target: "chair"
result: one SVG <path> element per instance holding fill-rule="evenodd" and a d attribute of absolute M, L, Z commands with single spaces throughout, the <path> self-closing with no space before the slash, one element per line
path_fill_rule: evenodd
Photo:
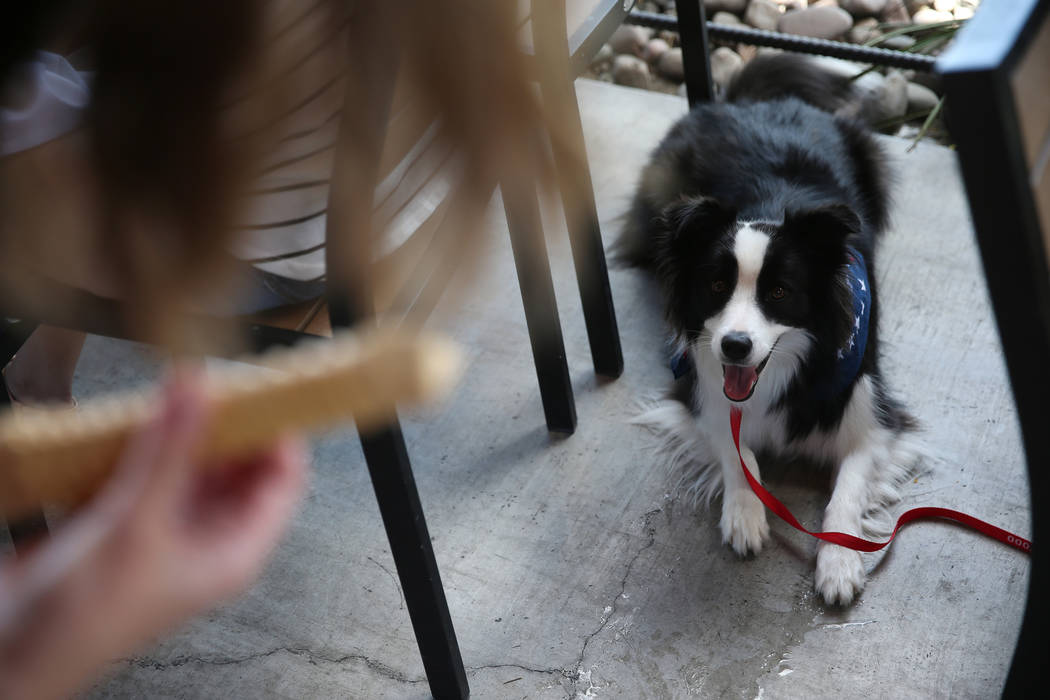
<path fill-rule="evenodd" d="M 1050 45 L 1050 3 L 1045 0 L 987 0 L 935 66 L 946 91 L 945 119 L 957 148 L 985 273 L 1019 417 L 1027 460 L 1032 507 L 1033 549 L 1026 610 L 1003 697 L 1030 697 L 1042 684 L 1041 668 L 1050 656 L 1050 645 L 1042 625 L 1050 613 L 1045 594 L 1050 582 L 1050 557 L 1044 547 L 1050 538 L 1046 508 L 1040 503 L 1050 492 L 1046 468 L 1050 461 L 1048 392 L 1050 388 L 1050 198 Z"/>
<path fill-rule="evenodd" d="M 567 138 L 553 140 L 554 154 L 595 371 L 608 377 L 620 376 L 623 363 L 591 182 L 583 147 L 582 128 L 572 80 L 627 14 L 622 0 L 583 0 L 572 3 L 569 13 L 561 3 L 538 3 L 524 16 L 523 25 L 531 23 L 537 78 L 549 110 L 564 127 Z M 396 421 L 384 429 L 360 435 L 362 446 L 433 696 L 464 699 L 470 692 L 400 426 Z M 360 248 L 360 242 L 369 240 L 373 194 L 380 183 L 383 136 L 401 127 L 418 129 L 420 125 L 400 125 L 391 81 L 359 80 L 349 104 L 370 105 L 368 110 L 344 110 L 341 132 L 365 135 L 362 141 L 376 145 L 366 161 L 377 165 L 366 174 L 343 166 L 352 160 L 339 155 L 352 145 L 341 139 L 335 146 L 336 158 L 331 187 L 349 196 L 329 201 L 324 252 L 328 265 L 326 304 L 331 328 L 345 327 L 372 319 L 377 302 L 363 286 L 340 276 L 342 261 L 371 252 Z M 577 421 L 534 182 L 506 182 L 502 190 L 547 424 L 551 431 L 572 433 Z M 5 364 L 38 321 L 108 336 L 135 339 L 134 330 L 125 325 L 119 304 L 75 289 L 55 287 L 54 298 L 68 299 L 45 318 L 9 294 L 0 298 L 0 315 L 24 320 L 8 324 L 0 365 Z M 236 320 L 256 352 L 274 345 L 290 345 L 308 336 L 321 304 L 312 304 L 304 317 L 295 321 L 296 330 L 267 325 L 251 318 Z M 380 76 L 388 65 L 380 33 L 361 28 L 361 41 L 352 43 L 353 61 L 361 76 Z M 427 223 L 389 254 L 391 259 L 424 260 L 428 240 L 442 235 L 443 219 L 428 216 Z M 19 544 L 42 530 L 43 517 L 10 526 Z M 196 317 L 192 324 L 201 329 L 229 327 L 230 320 Z M 439 278 L 435 294 L 420 295 L 423 304 L 435 304 L 442 283 Z M 430 309 L 414 309 L 424 317 Z"/>

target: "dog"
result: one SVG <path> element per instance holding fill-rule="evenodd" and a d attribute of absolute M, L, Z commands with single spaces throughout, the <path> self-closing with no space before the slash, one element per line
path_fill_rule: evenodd
<path fill-rule="evenodd" d="M 850 80 L 802 57 L 781 54 L 754 58 L 727 90 L 726 101 L 699 105 L 675 125 L 651 155 L 626 217 L 616 257 L 649 273 L 659 284 L 671 333 L 676 369 L 675 391 L 639 419 L 663 436 L 667 453 L 699 499 L 722 494 L 722 539 L 741 555 L 759 552 L 770 533 L 764 508 L 745 480 L 731 436 L 730 408 L 742 410 L 742 455 L 754 476 L 760 479 L 755 450 L 831 465 L 834 484 L 821 529 L 870 536 L 888 533 L 886 506 L 899 499 L 899 488 L 913 470 L 918 455 L 910 438 L 916 422 L 886 390 L 879 366 L 879 308 L 876 290 L 876 245 L 888 219 L 890 179 L 884 154 L 872 133 L 858 119 L 841 115 L 856 111 Z M 849 605 L 865 586 L 865 571 L 859 552 L 821 542 L 816 557 L 815 588 L 827 603 Z"/>

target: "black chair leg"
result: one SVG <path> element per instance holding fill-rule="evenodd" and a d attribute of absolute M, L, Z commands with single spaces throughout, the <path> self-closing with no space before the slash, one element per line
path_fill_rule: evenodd
<path fill-rule="evenodd" d="M 439 699 L 466 700 L 470 693 L 465 670 L 440 577 L 400 424 L 395 417 L 392 425 L 380 430 L 359 434 L 365 458 L 432 695 Z M 333 328 L 349 328 L 361 318 L 360 307 L 351 303 L 345 295 L 334 294 L 329 297 L 329 313 Z"/>
<path fill-rule="evenodd" d="M 17 554 L 23 554 L 36 542 L 48 535 L 48 527 L 43 511 L 40 510 L 16 521 L 8 523 L 8 529 Z M 5 367 L 29 336 L 38 327 L 35 323 L 6 319 L 1 319 L 0 324 L 0 368 Z M 0 410 L 9 409 L 10 399 L 5 387 L 0 387 Z"/>
<path fill-rule="evenodd" d="M 8 530 L 17 555 L 21 556 L 30 550 L 35 543 L 48 536 L 49 532 L 48 526 L 42 510 L 8 523 Z"/>
<path fill-rule="evenodd" d="M 576 142 L 576 155 L 571 155 L 562 148 L 554 148 L 559 183 L 592 358 L 596 374 L 615 378 L 622 374 L 624 365 L 623 357 L 592 182 L 584 147 L 582 124 L 574 85 L 567 77 L 559 86 L 543 85 L 545 97 L 555 90 L 562 94 L 553 104 L 557 104 L 557 121 L 563 132 L 562 137 Z"/>
<path fill-rule="evenodd" d="M 439 699 L 466 700 L 470 693 L 465 670 L 418 493 L 400 424 L 396 419 L 385 429 L 359 434 L 363 451 L 432 695 Z M 348 294 L 329 294 L 329 315 L 333 329 L 351 327 L 363 320 L 362 310 L 371 306 L 367 299 L 353 302 Z M 338 286 L 340 269 L 333 275 Z"/>
<path fill-rule="evenodd" d="M 326 263 L 329 315 L 333 329 L 373 322 L 374 307 L 371 296 L 372 269 L 363 262 L 373 260 L 371 224 L 377 171 L 393 98 L 394 81 L 389 80 L 389 65 L 397 65 L 396 43 L 385 39 L 399 17 L 392 3 L 370 3 L 355 11 L 349 44 L 351 62 L 358 74 L 349 82 L 343 104 L 355 106 L 342 112 L 326 227 Z M 469 686 L 400 427 L 396 420 L 387 428 L 359 436 L 433 697 L 460 700 L 469 697 Z"/>
<path fill-rule="evenodd" d="M 542 94 L 550 118 L 558 130 L 552 139 L 553 153 L 573 257 L 592 358 L 596 373 L 610 377 L 619 377 L 623 370 L 623 358 L 592 183 L 584 141 L 583 129 L 571 68 L 564 3 L 533 3 L 533 29 L 539 63 Z"/>
<path fill-rule="evenodd" d="M 461 700 L 469 697 L 469 689 L 461 656 L 400 426 L 396 423 L 380 431 L 361 435 L 362 446 L 422 658 L 432 695 L 439 699 L 450 698 Z"/>
<path fill-rule="evenodd" d="M 702 3 L 694 0 L 681 3 L 677 8 L 677 21 L 683 53 L 683 61 L 688 99 L 690 109 L 700 103 L 714 101 L 715 95 L 708 56 L 709 46 L 707 32 L 705 10 Z"/>
<path fill-rule="evenodd" d="M 518 277 L 547 426 L 552 431 L 572 434 L 576 426 L 576 410 L 566 357 L 547 251 L 543 233 L 535 186 L 530 182 L 507 182 L 501 183 L 501 189 Z"/>

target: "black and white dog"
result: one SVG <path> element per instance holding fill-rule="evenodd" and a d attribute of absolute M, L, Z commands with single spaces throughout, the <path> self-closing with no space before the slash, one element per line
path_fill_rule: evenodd
<path fill-rule="evenodd" d="M 675 344 L 677 391 L 641 418 L 663 435 L 674 465 L 686 467 L 693 493 L 708 500 L 722 491 L 722 539 L 741 555 L 760 550 L 769 533 L 765 510 L 744 479 L 731 437 L 729 417 L 732 404 L 743 410 L 742 455 L 756 478 L 759 472 L 754 450 L 807 458 L 831 465 L 836 473 L 822 529 L 869 536 L 886 534 L 886 505 L 898 498 L 897 489 L 915 463 L 916 454 L 909 445 L 910 417 L 887 395 L 879 369 L 878 304 L 875 286 L 876 241 L 887 221 L 888 179 L 882 151 L 872 135 L 857 121 L 830 113 L 848 106 L 851 84 L 806 59 L 783 54 L 753 59 L 729 89 L 726 103 L 700 105 L 676 124 L 652 154 L 632 204 L 620 246 L 620 257 L 648 271 L 660 282 Z M 865 572 L 858 552 L 821 542 L 817 555 L 815 587 L 828 603 L 849 604 L 864 586 Z"/>

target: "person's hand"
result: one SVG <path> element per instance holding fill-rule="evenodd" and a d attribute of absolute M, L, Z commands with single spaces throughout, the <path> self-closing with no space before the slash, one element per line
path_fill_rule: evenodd
<path fill-rule="evenodd" d="M 246 587 L 256 577 L 292 513 L 302 489 L 305 463 L 299 444 L 284 440 L 267 452 L 225 464 L 195 465 L 192 456 L 207 420 L 207 409 L 193 385 L 184 381 L 171 386 L 167 409 L 157 423 L 136 439 L 125 453 L 126 483 L 114 483 L 113 492 L 104 496 L 113 502 L 102 506 L 126 511 L 125 524 L 111 538 L 105 556 L 110 558 L 109 566 L 125 572 L 119 584 L 128 588 L 125 598 L 137 598 L 149 608 L 139 612 L 147 619 L 160 617 L 162 605 L 173 621 L 197 612 Z"/>
<path fill-rule="evenodd" d="M 130 442 L 110 483 L 96 499 L 75 515 L 28 557 L 0 571 L 0 697 L 56 697 L 73 690 L 106 662 L 132 651 L 161 632 L 239 592 L 255 579 L 285 528 L 303 489 L 306 463 L 299 443 L 286 439 L 261 454 L 221 464 L 202 464 L 193 456 L 207 422 L 207 405 L 194 377 L 183 375 L 170 382 L 159 416 Z"/>

